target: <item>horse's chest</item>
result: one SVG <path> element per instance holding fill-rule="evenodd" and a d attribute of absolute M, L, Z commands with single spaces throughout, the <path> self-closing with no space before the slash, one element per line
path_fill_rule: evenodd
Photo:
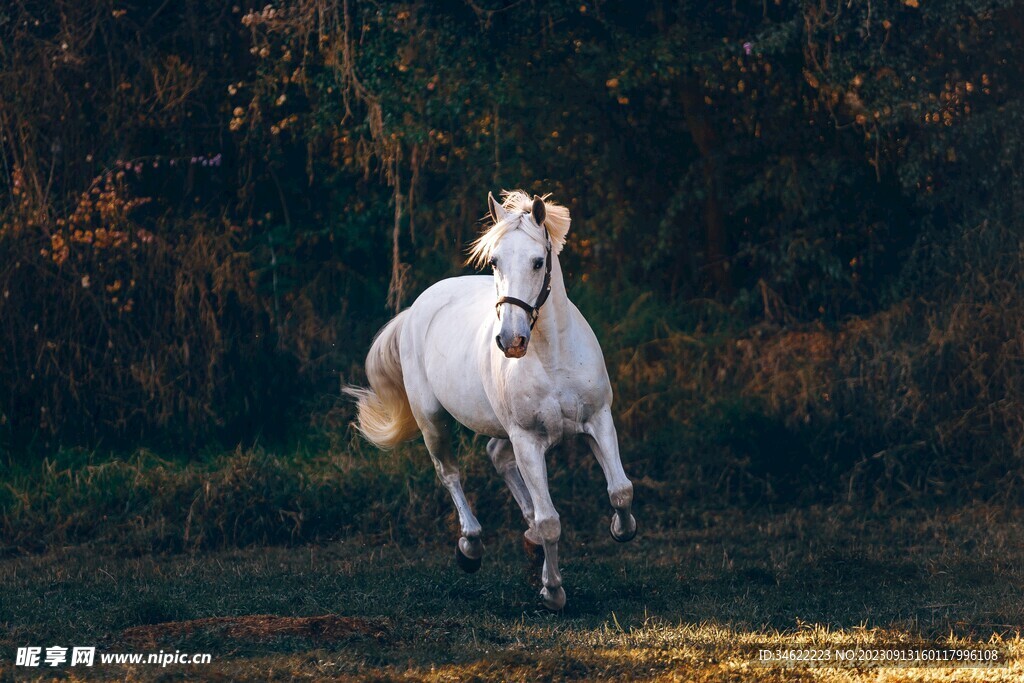
<path fill-rule="evenodd" d="M 528 430 L 546 433 L 552 442 L 557 442 L 563 438 L 583 431 L 583 426 L 600 407 L 595 397 L 599 392 L 591 390 L 586 385 L 580 386 L 578 382 L 571 381 L 551 384 L 544 386 L 532 386 L 513 399 L 512 411 L 517 423 Z"/>

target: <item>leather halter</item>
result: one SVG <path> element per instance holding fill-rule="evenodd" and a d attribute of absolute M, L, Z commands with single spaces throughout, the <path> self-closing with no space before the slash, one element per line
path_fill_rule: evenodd
<path fill-rule="evenodd" d="M 502 297 L 496 302 L 495 307 L 496 313 L 500 320 L 500 306 L 507 303 L 521 308 L 526 312 L 530 319 L 530 329 L 532 330 L 536 323 L 540 309 L 549 297 L 551 290 L 551 270 L 552 266 L 551 247 L 550 237 L 546 235 L 547 239 L 547 247 L 545 273 L 541 291 L 536 301 L 532 306 L 528 303 L 515 297 L 506 296 Z M 498 342 L 499 348 L 501 348 L 500 340 Z"/>

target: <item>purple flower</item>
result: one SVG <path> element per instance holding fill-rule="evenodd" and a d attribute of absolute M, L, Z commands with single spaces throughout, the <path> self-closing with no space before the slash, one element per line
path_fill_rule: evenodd
<path fill-rule="evenodd" d="M 743 50 L 745 55 L 750 56 L 752 53 L 753 46 L 752 42 L 743 42 Z"/>

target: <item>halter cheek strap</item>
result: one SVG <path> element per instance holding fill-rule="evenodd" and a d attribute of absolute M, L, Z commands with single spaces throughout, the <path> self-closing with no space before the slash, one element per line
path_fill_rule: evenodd
<path fill-rule="evenodd" d="M 530 319 L 530 328 L 533 329 L 539 315 L 539 311 L 550 295 L 551 287 L 551 270 L 552 266 L 551 247 L 550 239 L 547 240 L 547 247 L 545 273 L 541 291 L 534 305 L 532 305 L 520 299 L 508 296 L 502 297 L 496 302 L 495 307 L 496 313 L 500 320 L 500 306 L 503 304 L 509 304 L 521 308 L 526 312 Z"/>

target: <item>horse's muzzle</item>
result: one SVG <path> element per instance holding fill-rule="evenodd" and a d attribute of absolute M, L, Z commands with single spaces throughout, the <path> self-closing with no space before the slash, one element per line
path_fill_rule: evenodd
<path fill-rule="evenodd" d="M 526 355 L 529 339 L 519 335 L 514 335 L 507 346 L 502 341 L 502 335 L 500 334 L 495 337 L 495 341 L 498 347 L 504 354 L 508 358 L 521 358 Z"/>

